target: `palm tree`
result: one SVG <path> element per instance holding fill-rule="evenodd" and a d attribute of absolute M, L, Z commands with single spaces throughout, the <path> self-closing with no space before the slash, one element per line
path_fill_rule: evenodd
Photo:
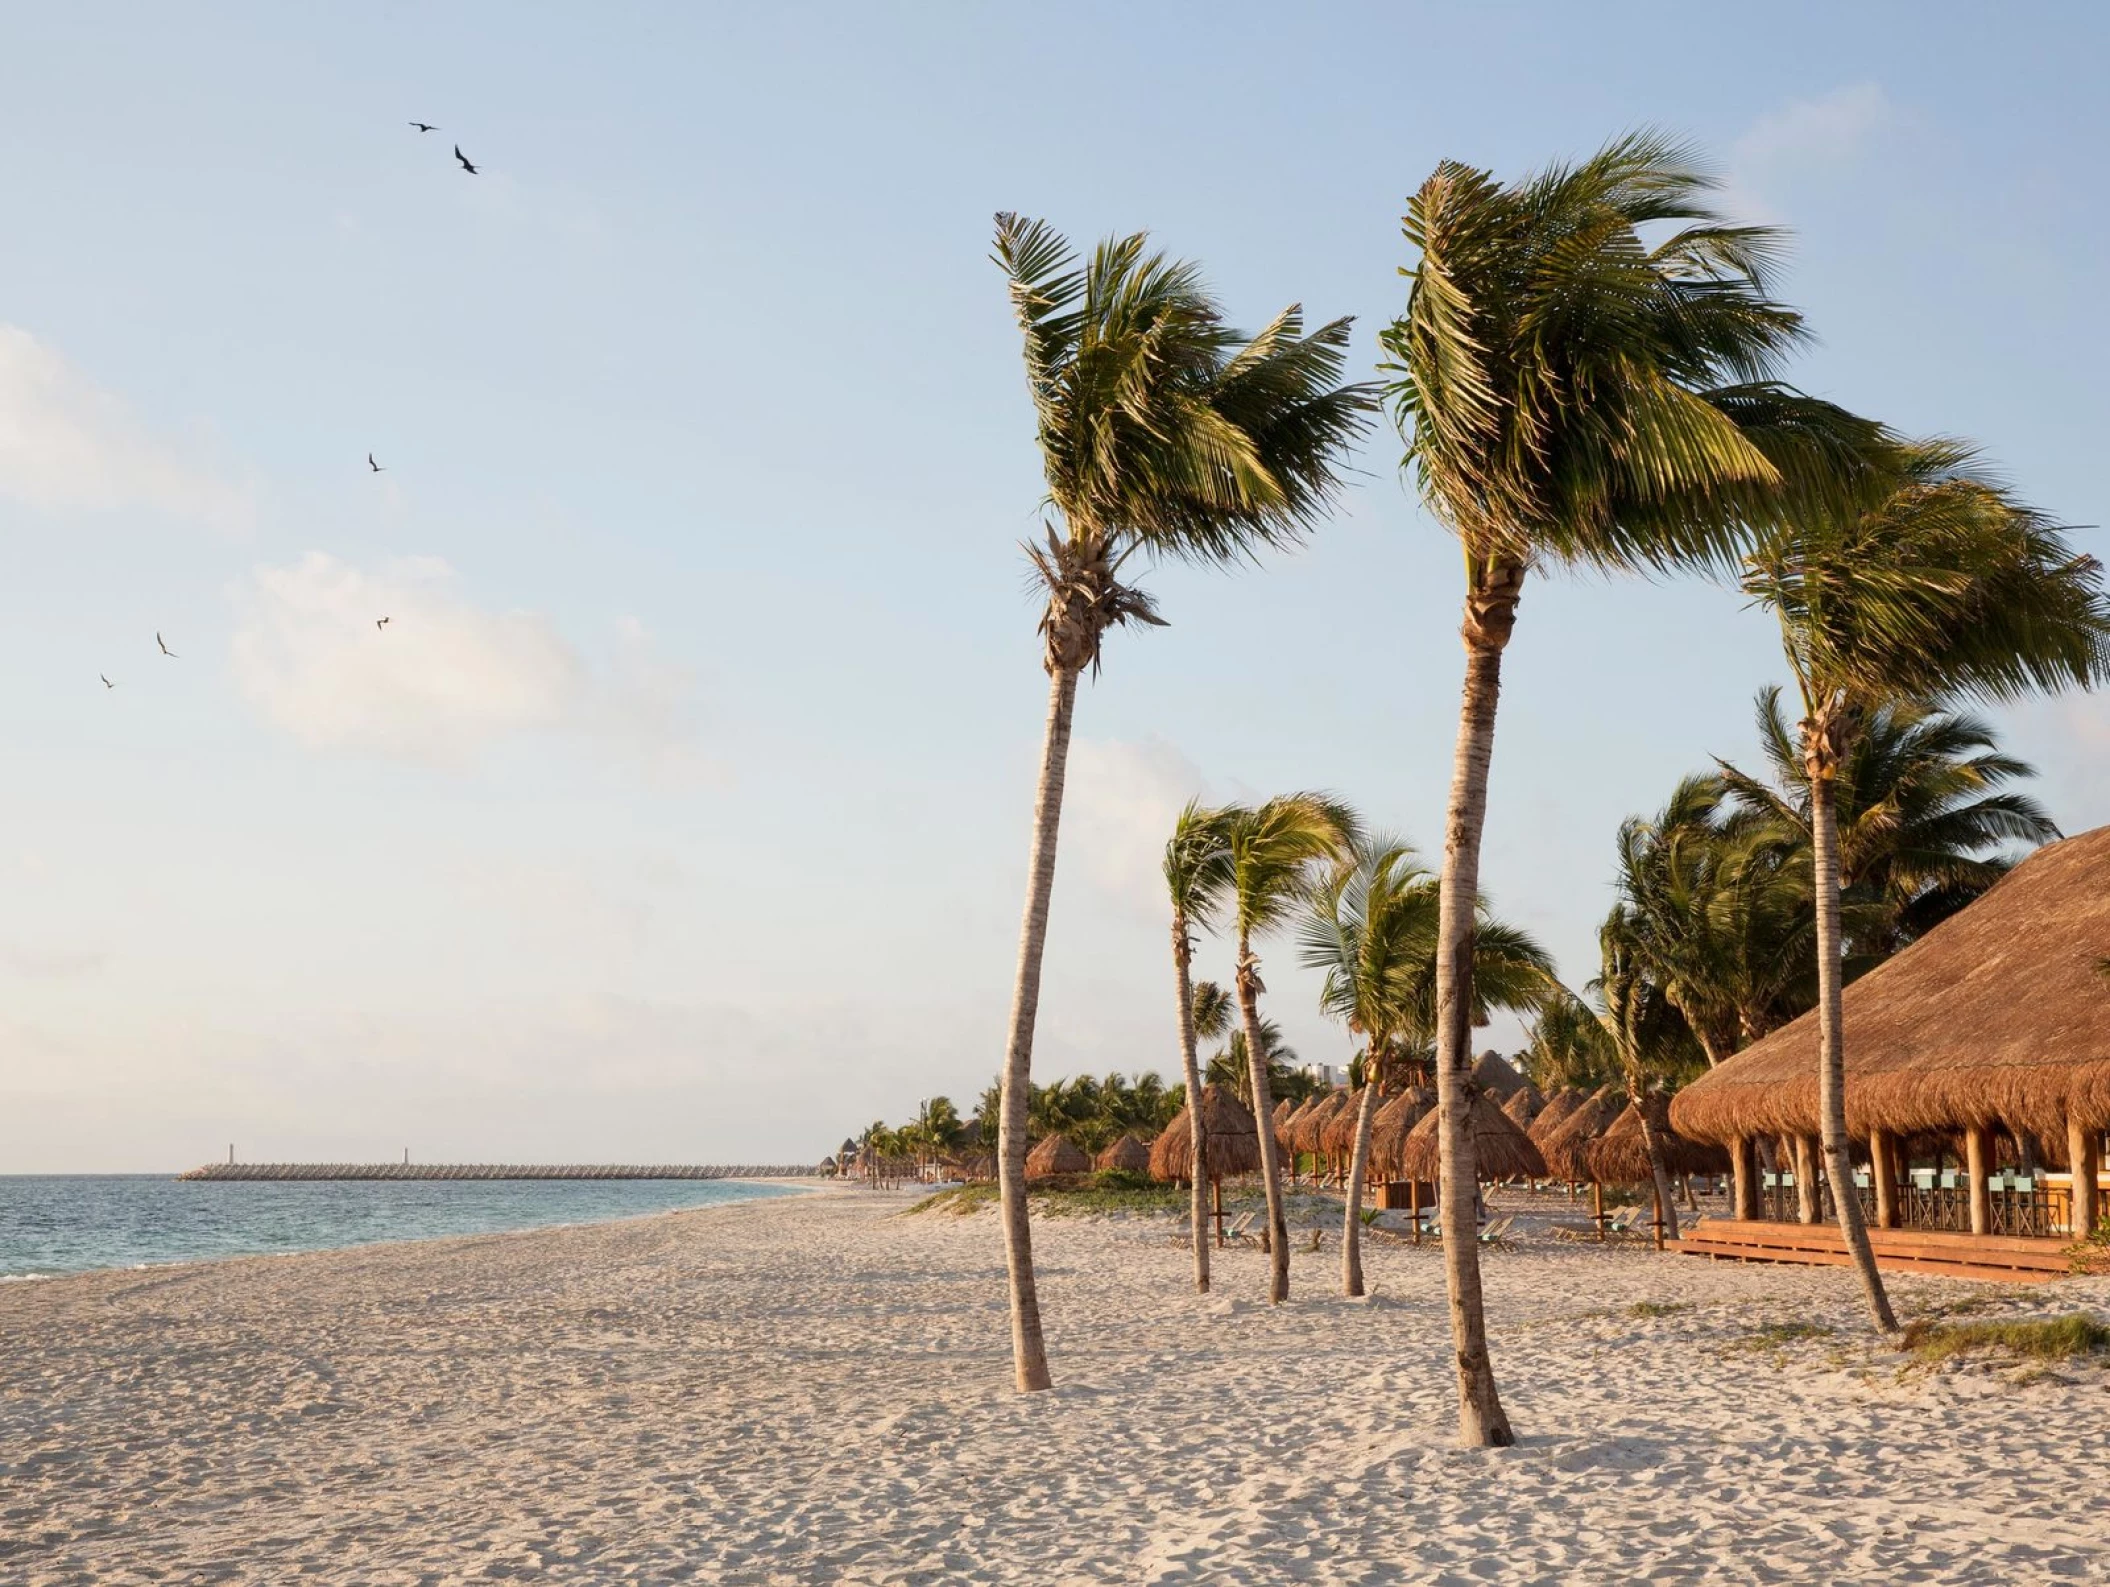
<path fill-rule="evenodd" d="M 1197 1103 L 1190 1111 L 1190 1164 L 1191 1232 L 1196 1291 L 1206 1294 L 1210 1284 L 1207 1188 L 1210 1179 L 1204 1109 L 1198 1104 L 1203 1088 L 1197 1046 L 1204 1015 L 1220 1026 L 1228 1023 L 1228 1001 L 1213 982 L 1192 984 L 1193 928 L 1209 928 L 1229 891 L 1232 876 L 1224 813 L 1205 808 L 1191 800 L 1179 815 L 1163 856 L 1163 872 L 1172 904 L 1172 939 L 1182 1065 L 1187 1095 Z M 1198 1008 L 1198 994 L 1205 988 L 1214 994 L 1215 1008 Z"/>
<path fill-rule="evenodd" d="M 1134 555 L 1224 565 L 1301 541 L 1338 491 L 1345 452 L 1366 427 L 1375 396 L 1368 385 L 1341 384 L 1350 321 L 1334 320 L 1306 335 L 1298 307 L 1287 308 L 1250 341 L 1228 328 L 1194 265 L 1147 252 L 1143 234 L 1104 241 L 1082 263 L 1064 239 L 1042 223 L 1003 213 L 997 217 L 995 251 L 1021 331 L 1051 518 L 1043 543 L 1026 549 L 1047 596 L 1039 627 L 1050 688 L 1007 1054 L 998 1158 L 1016 1382 L 1022 1393 L 1050 1386 L 1033 1270 L 1024 1171 L 1031 1055 L 1069 740 L 1079 677 L 1088 666 L 1096 672 L 1106 630 L 1126 623 L 1161 623 L 1147 594 L 1122 580 Z"/>
<path fill-rule="evenodd" d="M 1797 746 L 1804 773 L 1816 896 L 1821 1141 L 1842 1232 L 1860 1274 L 1878 1331 L 1897 1328 L 1853 1191 L 1844 1111 L 1842 872 L 1837 788 L 1870 715 L 1899 702 L 1998 701 L 2110 677 L 2110 611 L 2096 560 L 2072 552 L 2061 529 L 1981 472 L 1969 447 L 1936 439 L 1890 447 L 1887 473 L 1850 508 L 1804 511 L 1762 538 L 1745 560 L 1744 591 L 1775 615 L 1803 710 Z"/>
<path fill-rule="evenodd" d="M 1981 895 L 2011 867 L 2007 845 L 2037 846 L 2057 839 L 2061 832 L 2038 802 L 2007 785 L 2034 776 L 2033 767 L 1999 751 L 1990 725 L 1975 717 L 1898 699 L 1873 705 L 1833 779 L 1849 965 L 1885 959 Z M 1773 826 L 1807 846 L 1810 840 L 1810 785 L 1797 734 L 1782 707 L 1782 690 L 1770 685 L 1756 697 L 1757 724 L 1770 775 L 1765 781 L 1721 763 L 1726 787 L 1752 822 Z"/>
<path fill-rule="evenodd" d="M 1274 797 L 1255 807 L 1240 807 L 1226 811 L 1237 951 L 1234 986 L 1243 1028 L 1250 1079 L 1249 1105 L 1256 1123 L 1267 1207 L 1271 1305 L 1288 1299 L 1287 1231 L 1272 1123 L 1271 1062 L 1273 1046 L 1259 1016 L 1258 998 L 1264 987 L 1252 941 L 1283 925 L 1309 895 L 1318 870 L 1334 863 L 1357 840 L 1360 825 L 1353 811 L 1328 795 L 1307 792 Z"/>
<path fill-rule="evenodd" d="M 1211 1057 L 1205 1071 L 1206 1083 L 1227 1088 L 1242 1106 L 1252 1109 L 1252 1067 L 1245 1030 L 1232 1029 L 1225 1046 Z M 1277 1021 L 1263 1017 L 1260 1022 L 1260 1035 L 1271 1105 L 1297 1089 L 1296 1071 L 1289 1067 L 1299 1059 L 1296 1051 L 1287 1044 Z"/>
<path fill-rule="evenodd" d="M 1871 427 L 1771 381 L 1781 360 L 1805 335 L 1799 316 L 1768 298 L 1765 277 L 1779 239 L 1772 229 L 1728 226 L 1705 200 L 1714 184 L 1683 148 L 1651 132 L 1619 138 L 1580 165 L 1554 167 L 1511 186 L 1455 161 L 1441 164 L 1411 201 L 1404 232 L 1418 252 L 1405 314 L 1383 333 L 1395 413 L 1425 504 L 1461 538 L 1468 578 L 1463 627 L 1467 664 L 1446 829 L 1437 1078 L 1444 1167 L 1441 1210 L 1464 1443 L 1512 1444 L 1489 1361 L 1473 1219 L 1475 1165 L 1469 1136 L 1470 948 L 1501 665 L 1527 570 L 1546 564 L 1624 571 L 1732 564 L 1753 519 L 1832 481 Z M 1641 227 L 1669 230 L 1660 242 L 1643 239 Z"/>
<path fill-rule="evenodd" d="M 1593 1092 L 1620 1075 L 1618 1058 L 1593 1010 L 1579 998 L 1555 996 L 1544 1003 L 1538 1011 L 1521 1057 L 1526 1075 L 1546 1093 L 1568 1086 Z"/>
<path fill-rule="evenodd" d="M 1657 976 L 1632 916 L 1624 906 L 1616 906 L 1600 931 L 1601 972 L 1588 988 L 1599 1000 L 1592 1012 L 1618 1062 L 1641 1127 L 1644 1149 L 1669 1238 L 1678 1238 L 1677 1214 L 1660 1133 L 1668 1121 L 1662 1109 L 1661 1089 L 1690 1077 L 1691 1072 L 1710 1060 L 1675 997 Z"/>
<path fill-rule="evenodd" d="M 1322 971 L 1321 1007 L 1366 1041 L 1363 1084 L 1345 1196 L 1343 1235 L 1343 1294 L 1352 1297 L 1365 1293 L 1360 1253 L 1361 1200 L 1368 1167 L 1372 1121 L 1389 1079 L 1387 1060 L 1402 1050 L 1419 1050 L 1433 1028 L 1440 901 L 1438 878 L 1415 861 L 1414 851 L 1398 839 L 1365 837 L 1356 843 L 1325 886 L 1316 893 L 1298 934 L 1300 963 Z M 1476 936 L 1474 974 L 1475 1024 L 1485 1023 L 1489 1009 L 1535 1007 L 1554 984 L 1551 958 L 1523 932 L 1482 916 Z"/>

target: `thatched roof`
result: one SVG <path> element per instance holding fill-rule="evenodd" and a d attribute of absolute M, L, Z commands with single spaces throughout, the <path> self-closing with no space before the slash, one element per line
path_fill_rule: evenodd
<path fill-rule="evenodd" d="M 1477 1176 L 1485 1182 L 1518 1176 L 1545 1177 L 1547 1168 L 1537 1148 L 1489 1095 L 1475 1092 L 1467 1118 L 1474 1145 Z M 1438 1179 L 1440 1164 L 1440 1143 L 1437 1135 L 1441 1112 L 1432 1107 L 1408 1135 L 1401 1154 L 1400 1171 L 1404 1177 L 1428 1181 Z"/>
<path fill-rule="evenodd" d="M 2110 826 L 2042 848 L 1971 905 L 1850 985 L 1843 994 L 1848 1134 L 1860 1140 L 1874 1127 L 1906 1134 L 2000 1124 L 2063 1143 L 2069 1110 L 2090 1129 L 2110 1128 L 2110 986 L 2096 966 L 2110 954 Z M 1814 1011 L 1760 1040 L 1687 1086 L 1671 1106 L 1674 1125 L 1694 1139 L 1724 1143 L 1741 1134 L 1817 1134 L 1818 1015 Z"/>
<path fill-rule="evenodd" d="M 1551 1133 L 1588 1099 L 1590 1093 L 1578 1087 L 1563 1086 L 1550 1097 L 1528 1127 L 1527 1132 L 1542 1149 Z"/>
<path fill-rule="evenodd" d="M 1126 1133 L 1099 1153 L 1093 1164 L 1099 1170 L 1117 1170 L 1140 1174 L 1148 1173 L 1150 1162 L 1149 1146 L 1131 1132 Z"/>
<path fill-rule="evenodd" d="M 1064 1135 L 1057 1133 L 1045 1137 L 1028 1152 L 1025 1167 L 1028 1180 L 1034 1180 L 1090 1172 L 1091 1160 Z"/>
<path fill-rule="evenodd" d="M 1587 1155 L 1588 1146 L 1603 1135 L 1618 1117 L 1624 1106 L 1624 1098 L 1614 1086 L 1607 1084 L 1570 1112 L 1566 1119 L 1536 1142 L 1552 1177 L 1573 1182 L 1589 1180 L 1592 1174 Z"/>
<path fill-rule="evenodd" d="M 1399 1177 L 1401 1156 L 1408 1135 L 1435 1104 L 1435 1091 L 1425 1087 L 1412 1087 L 1382 1104 L 1373 1120 L 1371 1151 L 1371 1172 L 1374 1176 Z"/>
<path fill-rule="evenodd" d="M 1329 1115 L 1319 1130 L 1319 1150 L 1331 1156 L 1342 1157 L 1352 1153 L 1363 1093 L 1359 1088 L 1343 1094 L 1343 1100 Z"/>
<path fill-rule="evenodd" d="M 1639 1184 L 1652 1180 L 1638 1111 L 1631 1102 L 1601 1137 L 1585 1147 L 1584 1155 L 1592 1178 L 1602 1184 Z M 1692 1173 L 1727 1173 L 1731 1167 L 1726 1149 L 1696 1142 L 1675 1132 L 1668 1123 L 1667 1098 L 1649 1098 L 1666 1172 L 1674 1175 Z"/>
<path fill-rule="evenodd" d="M 1490 1048 L 1479 1055 L 1472 1068 L 1471 1074 L 1474 1081 L 1483 1091 L 1492 1093 L 1498 1102 L 1505 1100 L 1528 1083 L 1509 1061 Z"/>
<path fill-rule="evenodd" d="M 1255 1172 L 1260 1166 L 1260 1143 L 1251 1113 L 1223 1088 L 1212 1085 L 1204 1088 L 1203 1099 L 1211 1173 L 1220 1178 Z M 1184 1107 L 1150 1146 L 1148 1171 L 1160 1181 L 1185 1181 L 1191 1168 L 1190 1113 Z"/>
<path fill-rule="evenodd" d="M 1337 1090 L 1328 1092 L 1300 1115 L 1291 1137 L 1295 1149 L 1301 1152 L 1316 1153 L 1324 1150 L 1322 1142 L 1325 1125 L 1346 1101 L 1347 1092 Z"/>
<path fill-rule="evenodd" d="M 1510 1096 L 1502 1105 L 1503 1111 L 1511 1120 L 1528 1133 L 1531 1125 L 1544 1106 L 1543 1096 L 1528 1081 L 1524 1087 Z"/>

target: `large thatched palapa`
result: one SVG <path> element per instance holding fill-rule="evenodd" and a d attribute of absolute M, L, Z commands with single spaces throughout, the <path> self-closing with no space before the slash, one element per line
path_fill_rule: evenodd
<path fill-rule="evenodd" d="M 1224 1089 L 1214 1085 L 1203 1088 L 1203 1103 L 1211 1174 L 1217 1178 L 1237 1176 L 1257 1171 L 1260 1165 L 1260 1142 L 1251 1113 Z M 1192 1145 L 1189 1109 L 1183 1108 L 1150 1146 L 1148 1170 L 1159 1181 L 1184 1182 L 1190 1173 Z"/>
<path fill-rule="evenodd" d="M 1865 1141 L 1873 1128 L 1899 1135 L 1998 1126 L 2029 1131 L 2063 1161 L 2069 1122 L 2097 1135 L 2110 1126 L 2110 983 L 2097 967 L 2110 953 L 2110 826 L 2053 844 L 2032 855 L 1979 900 L 1846 988 L 1844 1000 L 1848 1134 Z M 1817 1135 L 1818 1015 L 1813 1011 L 1750 1046 L 1686 1087 L 1672 1105 L 1673 1124 L 1694 1139 L 1728 1144 L 1739 1137 Z"/>
<path fill-rule="evenodd" d="M 1149 1171 L 1150 1155 L 1149 1147 L 1132 1132 L 1123 1135 L 1100 1152 L 1094 1160 L 1094 1167 L 1102 1171 L 1122 1171 L 1144 1175 Z"/>
<path fill-rule="evenodd" d="M 1519 1177 L 1546 1178 L 1546 1166 L 1537 1148 L 1489 1095 L 1477 1092 L 1471 1100 L 1468 1124 L 1474 1144 L 1477 1175 L 1483 1182 Z M 1427 1181 L 1437 1180 L 1440 1167 L 1439 1110 L 1432 1108 L 1408 1135 L 1402 1150 L 1400 1168 L 1404 1178 Z"/>
<path fill-rule="evenodd" d="M 1631 1102 L 1602 1136 L 1585 1146 L 1584 1155 L 1592 1180 L 1605 1185 L 1639 1184 L 1651 1181 L 1654 1175 L 1648 1160 L 1639 1112 Z M 1723 1148 L 1690 1140 L 1671 1128 L 1662 1098 L 1651 1098 L 1651 1105 L 1658 1110 L 1652 1115 L 1666 1172 L 1671 1175 L 1725 1173 L 1730 1169 L 1729 1153 Z"/>
<path fill-rule="evenodd" d="M 1043 1138 L 1027 1155 L 1025 1167 L 1028 1180 L 1040 1180 L 1089 1172 L 1092 1166 L 1089 1158 L 1064 1135 L 1057 1133 Z"/>

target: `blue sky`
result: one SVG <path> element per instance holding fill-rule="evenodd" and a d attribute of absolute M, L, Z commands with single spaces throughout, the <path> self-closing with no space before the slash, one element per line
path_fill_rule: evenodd
<path fill-rule="evenodd" d="M 938 1090 L 970 1098 L 999 1062 L 1044 687 L 1018 550 L 1041 496 L 1013 331 L 986 248 L 993 210 L 1039 213 L 1080 239 L 1140 227 L 1202 264 L 1236 320 L 1255 324 L 1286 301 L 1357 318 L 1358 358 L 1400 302 L 1400 207 L 1440 157 L 1516 172 L 1647 122 L 1688 132 L 1721 162 L 1735 209 L 1797 230 L 1785 291 L 1822 335 L 1799 381 L 1906 429 L 1971 435 L 2044 508 L 2084 525 L 2110 519 L 2100 475 L 2105 31 L 2093 7 L 1838 7 L 1543 6 L 563 7 L 52 7 L 13 15 L 0 71 L 0 722 L 0 1171 L 176 1168 L 213 1155 L 559 1159 L 800 1157 Z M 1154 852 L 1182 800 L 1327 786 L 1426 847 L 1438 843 L 1460 666 L 1455 550 L 1403 489 L 1389 431 L 1366 446 L 1352 497 L 1303 553 L 1233 577 L 1167 568 L 1150 580 L 1173 627 L 1116 639 L 1081 703 L 1037 1072 L 1177 1067 Z M 1577 983 L 1590 974 L 1614 827 L 1714 754 L 1749 754 L 1749 697 L 1780 670 L 1768 625 L 1721 589 L 1536 581 L 1510 654 L 1484 877 L 1499 910 L 1541 932 Z M 2068 831 L 2110 822 L 2110 711 L 2072 698 L 2002 715 Z M 1309 1058 L 1345 1051 L 1276 947 L 1273 1010 Z"/>

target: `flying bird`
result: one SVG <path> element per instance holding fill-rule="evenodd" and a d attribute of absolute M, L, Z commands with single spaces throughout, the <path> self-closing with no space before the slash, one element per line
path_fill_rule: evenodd
<path fill-rule="evenodd" d="M 383 630 L 390 619 L 387 615 L 376 620 L 376 624 L 377 630 Z"/>
<path fill-rule="evenodd" d="M 169 650 L 161 634 L 157 631 L 155 637 L 161 653 L 173 659 L 180 659 L 175 652 Z"/>
<path fill-rule="evenodd" d="M 367 458 L 371 471 L 376 472 L 386 471 L 385 467 L 378 464 L 375 460 L 373 455 L 370 451 Z"/>
<path fill-rule="evenodd" d="M 467 157 L 463 155 L 457 143 L 454 147 L 454 156 L 468 174 L 479 174 L 478 167 L 469 161 Z"/>
<path fill-rule="evenodd" d="M 99 674 L 99 678 L 104 684 L 107 689 L 114 689 L 115 685 L 104 675 Z"/>
<path fill-rule="evenodd" d="M 408 123 L 422 133 L 440 129 L 434 125 L 413 120 Z"/>

